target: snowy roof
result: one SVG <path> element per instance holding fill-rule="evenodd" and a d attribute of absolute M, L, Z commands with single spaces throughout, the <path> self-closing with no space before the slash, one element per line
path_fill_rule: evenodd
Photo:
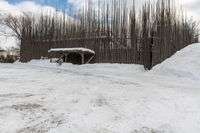
<path fill-rule="evenodd" d="M 48 50 L 49 54 L 51 52 L 83 52 L 95 54 L 95 52 L 93 50 L 85 48 L 55 48 Z"/>

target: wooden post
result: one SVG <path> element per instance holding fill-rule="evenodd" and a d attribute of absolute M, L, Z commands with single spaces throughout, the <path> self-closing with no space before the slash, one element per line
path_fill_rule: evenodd
<path fill-rule="evenodd" d="M 82 59 L 82 64 L 84 64 L 84 53 L 83 52 L 81 53 Z"/>
<path fill-rule="evenodd" d="M 65 54 L 65 61 L 67 64 L 67 61 L 69 53 Z"/>

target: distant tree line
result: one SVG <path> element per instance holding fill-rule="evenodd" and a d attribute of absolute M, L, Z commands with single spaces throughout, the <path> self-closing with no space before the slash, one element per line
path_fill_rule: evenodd
<path fill-rule="evenodd" d="M 4 56 L 5 55 L 0 55 L 0 63 L 14 63 L 18 58 L 18 57 L 14 55 L 10 55 Z"/>
<path fill-rule="evenodd" d="M 159 0 L 153 3 L 149 1 L 145 3 L 140 11 L 136 11 L 134 2 L 130 9 L 127 6 L 126 0 L 112 0 L 111 4 L 108 4 L 99 0 L 98 7 L 93 6 L 91 1 L 88 0 L 88 5 L 78 10 L 76 14 L 70 13 L 69 17 L 64 11 L 62 15 L 58 12 L 54 13 L 44 13 L 40 16 L 29 15 L 25 14 L 22 18 L 18 19 L 20 24 L 15 24 L 17 20 L 13 19 L 12 25 L 20 27 L 17 31 L 16 35 L 21 39 L 21 61 L 24 62 L 34 59 L 38 59 L 42 57 L 48 57 L 52 56 L 47 52 L 51 48 L 74 47 L 84 47 L 92 49 L 96 52 L 96 57 L 94 58 L 94 62 L 101 63 L 135 63 L 144 65 L 145 69 L 150 69 L 155 65 L 163 61 L 171 56 L 177 51 L 192 43 L 198 42 L 198 23 L 189 18 L 181 12 L 177 10 L 173 0 Z M 7 23 L 11 20 L 12 16 L 9 16 Z"/>

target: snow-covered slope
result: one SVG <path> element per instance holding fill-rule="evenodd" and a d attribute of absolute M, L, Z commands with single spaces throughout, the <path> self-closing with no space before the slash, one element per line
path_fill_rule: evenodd
<path fill-rule="evenodd" d="M 200 45 L 198 42 L 197 44 L 193 44 L 179 51 L 174 55 L 162 63 L 156 66 L 152 69 L 150 73 L 156 74 L 159 75 L 163 75 L 173 77 L 183 78 L 187 78 L 193 80 L 200 80 Z"/>

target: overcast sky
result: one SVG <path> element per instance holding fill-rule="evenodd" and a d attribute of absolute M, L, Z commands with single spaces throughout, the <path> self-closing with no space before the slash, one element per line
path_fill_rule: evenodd
<path fill-rule="evenodd" d="M 0 0 L 0 11 L 8 11 L 12 13 L 17 14 L 21 12 L 22 11 L 28 11 L 37 13 L 42 10 L 47 9 L 60 9 L 58 10 L 68 9 L 68 11 L 70 7 L 75 9 L 83 6 L 86 0 L 28 0 L 30 1 L 24 0 Z M 193 16 L 194 19 L 196 20 L 200 20 L 200 0 L 175 0 L 178 4 L 176 5 L 178 5 L 182 4 L 184 11 L 186 11 L 188 15 Z M 135 0 L 136 6 L 137 8 L 141 7 L 142 3 L 146 0 Z M 124 0 L 128 3 L 132 3 L 133 0 Z M 94 4 L 96 3 L 97 5 L 98 1 L 99 0 L 92 0 Z M 110 0 L 105 0 L 107 1 L 112 1 Z M 103 1 L 105 1 L 104 0 L 100 0 Z M 123 0 L 119 0 L 121 1 Z"/>

